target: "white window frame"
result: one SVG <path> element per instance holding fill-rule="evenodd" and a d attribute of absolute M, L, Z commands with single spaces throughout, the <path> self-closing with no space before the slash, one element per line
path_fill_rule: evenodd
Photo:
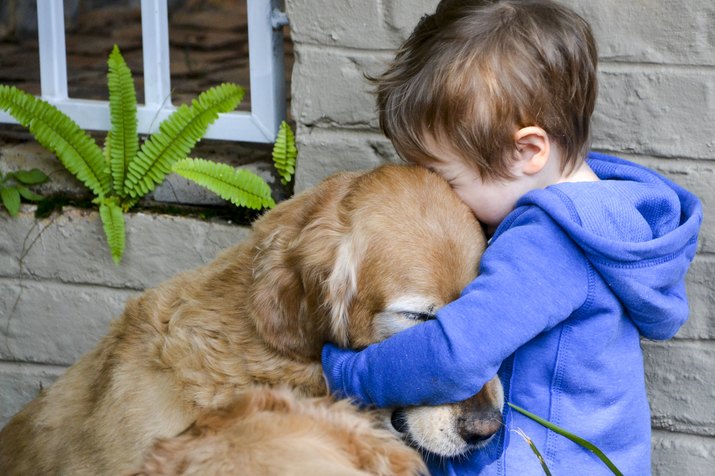
<path fill-rule="evenodd" d="M 223 114 L 210 126 L 204 138 L 237 141 L 267 143 L 274 142 L 280 123 L 285 117 L 285 90 L 283 41 L 282 26 L 287 24 L 287 17 L 278 8 L 278 0 L 245 0 L 247 4 L 251 112 L 239 111 Z M 41 98 L 52 104 L 76 121 L 84 130 L 111 130 L 109 102 L 68 97 L 68 91 L 63 0 L 37 0 L 38 26 L 41 84 Z M 168 13 L 166 0 L 141 0 L 145 103 L 138 106 L 138 132 L 144 134 L 155 132 L 161 122 L 175 110 L 171 100 Z M 0 111 L 0 123 L 17 123 L 9 114 Z"/>

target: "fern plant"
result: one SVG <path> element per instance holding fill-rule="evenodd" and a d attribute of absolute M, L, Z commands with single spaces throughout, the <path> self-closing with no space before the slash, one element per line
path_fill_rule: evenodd
<path fill-rule="evenodd" d="M 275 206 L 270 188 L 264 180 L 251 172 L 200 159 L 188 159 L 187 155 L 221 113 L 233 111 L 243 99 L 244 91 L 239 85 L 225 83 L 202 92 L 190 105 L 182 105 L 159 125 L 159 130 L 140 144 L 137 132 L 137 108 L 135 87 L 131 72 L 116 45 L 108 57 L 108 81 L 111 127 L 105 140 L 103 149 L 69 117 L 50 104 L 14 87 L 0 85 L 0 108 L 6 111 L 30 131 L 38 142 L 56 155 L 65 168 L 91 190 L 94 195 L 113 260 L 118 264 L 123 256 L 125 241 L 124 213 L 155 188 L 172 171 L 198 183 L 237 205 L 258 209 Z M 282 124 L 283 138 L 279 137 L 274 154 L 274 162 L 283 182 L 289 182 L 295 167 L 295 147 L 289 128 Z"/>

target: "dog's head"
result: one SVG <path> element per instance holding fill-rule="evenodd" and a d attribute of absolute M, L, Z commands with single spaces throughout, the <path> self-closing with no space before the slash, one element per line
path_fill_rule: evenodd
<path fill-rule="evenodd" d="M 476 275 L 479 258 L 486 245 L 483 231 L 467 206 L 461 202 L 442 178 L 424 168 L 408 166 L 385 166 L 363 174 L 342 174 L 326 180 L 314 190 L 294 198 L 299 204 L 278 207 L 253 227 L 257 235 L 252 302 L 257 328 L 263 339 L 276 350 L 303 359 L 318 359 L 324 341 L 331 341 L 343 346 L 357 348 L 382 340 L 399 331 L 433 318 L 437 309 L 459 297 L 461 291 Z M 501 423 L 502 392 L 500 382 L 495 378 L 470 400 L 457 405 L 402 409 L 385 418 L 411 442 L 435 453 L 447 456 L 459 454 L 492 435 Z"/>

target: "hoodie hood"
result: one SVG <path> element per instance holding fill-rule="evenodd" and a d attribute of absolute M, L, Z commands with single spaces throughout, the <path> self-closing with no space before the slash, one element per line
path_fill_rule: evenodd
<path fill-rule="evenodd" d="M 593 267 L 602 277 L 622 303 L 627 313 L 644 337 L 655 339 L 671 338 L 688 317 L 688 308 L 684 278 L 696 251 L 697 237 L 702 220 L 702 207 L 696 196 L 655 172 L 634 163 L 602 154 L 590 153 L 588 159 L 589 165 L 601 180 L 597 182 L 557 184 L 525 195 L 516 205 L 535 205 L 547 212 L 583 250 Z"/>

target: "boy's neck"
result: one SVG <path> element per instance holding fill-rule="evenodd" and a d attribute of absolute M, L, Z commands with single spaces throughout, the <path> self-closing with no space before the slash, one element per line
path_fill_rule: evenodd
<path fill-rule="evenodd" d="M 590 182 L 599 181 L 599 177 L 593 171 L 585 160 L 583 160 L 578 167 L 568 174 L 564 173 L 560 179 L 556 183 Z"/>

